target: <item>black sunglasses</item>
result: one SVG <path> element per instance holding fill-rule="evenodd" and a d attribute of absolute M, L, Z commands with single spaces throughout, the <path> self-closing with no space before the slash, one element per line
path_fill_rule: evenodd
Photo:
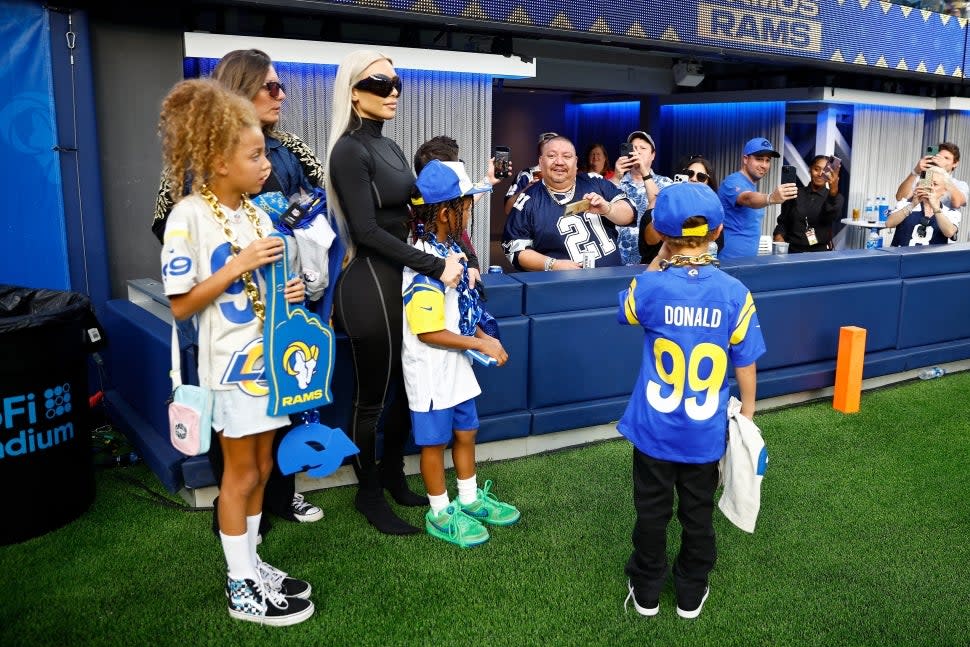
<path fill-rule="evenodd" d="M 354 88 L 383 98 L 389 97 L 395 89 L 400 96 L 402 90 L 402 82 L 400 77 L 396 75 L 392 78 L 382 74 L 375 74 L 364 78 L 354 85 Z"/>
<path fill-rule="evenodd" d="M 700 182 L 706 183 L 710 176 L 703 172 L 696 172 L 690 169 L 683 169 L 679 173 L 690 179 L 696 176 L 697 180 Z"/>
<path fill-rule="evenodd" d="M 267 89 L 269 96 L 274 99 L 278 99 L 281 92 L 285 93 L 286 91 L 285 86 L 281 83 L 277 81 L 271 81 L 262 85 L 261 87 Z"/>

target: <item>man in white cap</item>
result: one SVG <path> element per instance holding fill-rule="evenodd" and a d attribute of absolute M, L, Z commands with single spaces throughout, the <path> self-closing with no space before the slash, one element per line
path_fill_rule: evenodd
<path fill-rule="evenodd" d="M 767 138 L 757 137 L 748 141 L 743 149 L 741 170 L 728 176 L 720 185 L 718 195 L 724 209 L 724 244 L 718 255 L 722 259 L 757 256 L 765 208 L 769 205 L 782 203 L 797 196 L 797 185 L 793 183 L 780 184 L 770 194 L 757 191 L 757 183 L 769 172 L 773 158 L 781 157 Z"/>

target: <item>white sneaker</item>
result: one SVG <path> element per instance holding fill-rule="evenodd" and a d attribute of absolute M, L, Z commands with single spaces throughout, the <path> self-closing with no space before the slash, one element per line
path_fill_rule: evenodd
<path fill-rule="evenodd" d="M 299 522 L 314 522 L 323 518 L 324 514 L 320 508 L 306 501 L 303 495 L 299 493 L 295 493 L 291 505 L 291 512 L 295 520 Z"/>

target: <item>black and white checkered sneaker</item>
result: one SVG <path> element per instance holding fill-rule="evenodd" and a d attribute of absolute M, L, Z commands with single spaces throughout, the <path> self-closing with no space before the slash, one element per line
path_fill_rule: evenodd
<path fill-rule="evenodd" d="M 260 583 L 249 579 L 236 580 L 227 577 L 226 589 L 229 615 L 233 618 L 273 626 L 287 626 L 297 624 L 309 618 L 314 613 L 314 606 L 311 601 L 299 598 L 287 597 L 269 590 Z"/>

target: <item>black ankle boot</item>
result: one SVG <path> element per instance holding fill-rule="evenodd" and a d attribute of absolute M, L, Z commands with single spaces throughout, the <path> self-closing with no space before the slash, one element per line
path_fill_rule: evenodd
<path fill-rule="evenodd" d="M 396 515 L 387 502 L 382 491 L 379 487 L 367 487 L 361 486 L 357 492 L 354 503 L 357 510 L 363 514 L 368 522 L 384 534 L 395 535 L 406 535 L 419 533 L 420 529 L 408 523 Z"/>
<path fill-rule="evenodd" d="M 380 476 L 381 483 L 384 489 L 386 489 L 397 503 L 404 506 L 417 507 L 428 506 L 428 499 L 413 492 L 408 485 L 403 471 L 403 467 L 391 473 L 389 470 L 382 470 Z"/>

